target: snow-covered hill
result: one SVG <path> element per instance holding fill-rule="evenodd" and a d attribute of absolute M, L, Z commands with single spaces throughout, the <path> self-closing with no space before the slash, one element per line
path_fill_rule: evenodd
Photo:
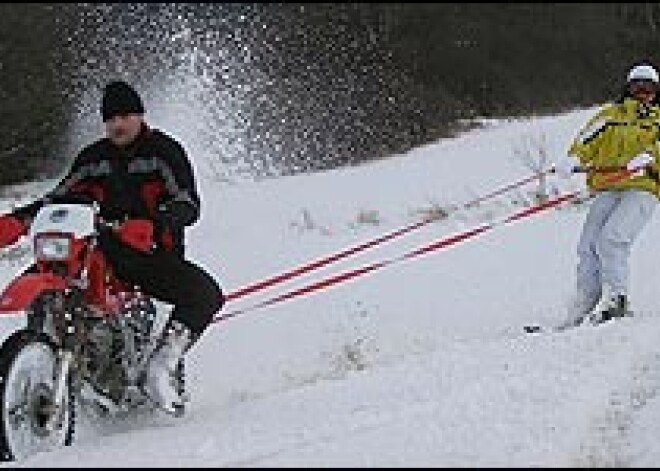
<path fill-rule="evenodd" d="M 527 335 L 521 331 L 525 322 L 556 323 L 564 317 L 564 304 L 573 286 L 577 240 L 587 206 L 566 205 L 505 225 L 427 255 L 399 262 L 324 290 L 244 313 L 215 324 L 189 354 L 189 379 L 193 400 L 187 416 L 179 421 L 143 417 L 129 423 L 104 424 L 82 423 L 75 444 L 11 466 L 50 467 L 239 467 L 540 466 L 654 466 L 660 458 L 656 420 L 660 413 L 660 319 L 657 307 L 659 218 L 652 220 L 632 251 L 632 303 L 638 316 L 615 323 L 556 334 Z M 553 117 L 489 123 L 482 129 L 370 164 L 317 174 L 231 184 L 202 178 L 203 219 L 189 231 L 189 256 L 215 274 L 228 292 L 411 224 L 437 208 L 450 209 L 531 174 L 518 157 L 538 145 L 555 160 L 593 110 L 584 110 Z M 468 211 L 450 211 L 450 216 L 382 245 L 274 287 L 227 303 L 225 314 L 337 273 L 399 256 L 404 252 L 517 211 L 529 196 L 527 191 L 515 190 Z M 196 166 L 203 175 L 206 156 L 184 129 L 168 129 L 192 148 Z M 0 281 L 4 285 L 28 260 L 3 257 Z M 573 180 L 550 182 L 561 193 L 581 187 L 580 175 Z M 1 319 L 5 331 L 13 328 L 9 319 Z"/>

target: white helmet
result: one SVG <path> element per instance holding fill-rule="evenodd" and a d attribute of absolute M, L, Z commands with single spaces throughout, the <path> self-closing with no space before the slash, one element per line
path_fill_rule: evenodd
<path fill-rule="evenodd" d="M 654 67 L 650 65 L 645 64 L 643 65 L 637 65 L 631 68 L 628 74 L 627 83 L 635 80 L 641 80 L 650 81 L 657 84 L 660 83 L 660 77 L 657 71 Z"/>

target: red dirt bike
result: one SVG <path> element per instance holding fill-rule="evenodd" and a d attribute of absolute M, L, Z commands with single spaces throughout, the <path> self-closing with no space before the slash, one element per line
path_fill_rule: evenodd
<path fill-rule="evenodd" d="M 5 314 L 25 313 L 25 326 L 11 333 L 0 347 L 0 459 L 7 461 L 24 459 L 36 453 L 73 443 L 78 406 L 87 407 L 102 418 L 129 415 L 139 409 L 155 410 L 155 406 L 141 390 L 140 383 L 149 355 L 155 346 L 157 311 L 154 301 L 139 291 L 138 287 L 126 285 L 115 277 L 98 245 L 99 232 L 113 230 L 123 240 L 139 244 L 146 239 L 144 221 L 130 220 L 118 225 L 102 221 L 94 204 L 59 203 L 43 206 L 30 226 L 35 266 L 12 281 L 0 296 L 0 323 Z M 178 390 L 184 394 L 183 360 L 176 376 Z"/>

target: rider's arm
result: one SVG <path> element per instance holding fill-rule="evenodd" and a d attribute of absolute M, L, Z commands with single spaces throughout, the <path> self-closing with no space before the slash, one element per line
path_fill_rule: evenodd
<path fill-rule="evenodd" d="M 76 158 L 66 174 L 54 188 L 50 192 L 38 199 L 27 205 L 14 209 L 11 214 L 22 221 L 29 226 L 39 210 L 47 203 L 59 197 L 62 197 L 70 193 L 71 187 L 78 179 L 87 150 L 83 150 Z"/>
<path fill-rule="evenodd" d="M 198 194 L 191 164 L 185 151 L 181 145 L 173 140 L 168 146 L 164 159 L 164 164 L 171 172 L 171 178 L 166 179 L 166 193 L 159 203 L 158 208 L 159 213 L 173 223 L 180 226 L 187 226 L 196 222 L 200 214 L 200 199 Z"/>

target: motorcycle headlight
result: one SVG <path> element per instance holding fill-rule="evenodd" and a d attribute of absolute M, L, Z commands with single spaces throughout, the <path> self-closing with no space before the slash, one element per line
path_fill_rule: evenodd
<path fill-rule="evenodd" d="M 35 238 L 34 247 L 35 257 L 37 261 L 65 261 L 70 257 L 71 243 L 71 238 L 63 235 L 40 235 Z"/>

